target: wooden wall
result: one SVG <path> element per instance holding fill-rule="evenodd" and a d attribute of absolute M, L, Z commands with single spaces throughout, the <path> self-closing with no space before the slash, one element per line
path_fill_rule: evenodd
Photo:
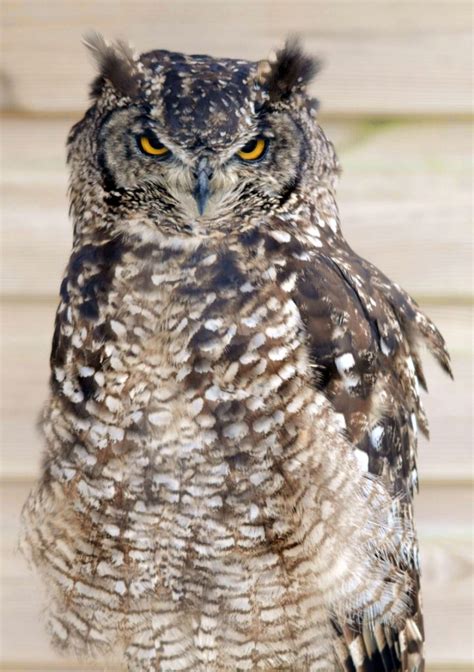
<path fill-rule="evenodd" d="M 41 445 L 34 425 L 47 389 L 49 347 L 59 284 L 72 238 L 67 213 L 64 143 L 67 130 L 84 109 L 93 69 L 80 40 L 82 34 L 93 27 L 111 37 L 127 37 L 141 50 L 159 47 L 229 56 L 264 57 L 290 33 L 299 33 L 308 49 L 322 56 L 327 66 L 312 88 L 322 103 L 321 119 L 336 144 L 345 170 L 340 188 L 340 205 L 345 232 L 352 245 L 412 293 L 444 332 L 453 357 L 455 383 L 449 381 L 428 357 L 426 366 L 431 395 L 425 400 L 432 427 L 432 441 L 420 443 L 421 492 L 416 505 L 424 571 L 423 585 L 428 639 L 428 670 L 447 672 L 472 669 L 472 480 L 471 436 L 472 390 L 471 83 L 470 79 L 471 3 L 454 0 L 312 0 L 155 0 L 102 1 L 4 0 L 0 3 L 2 14 L 2 122 L 1 371 L 2 454 L 0 476 L 2 535 L 0 550 L 2 595 L 0 667 L 4 670 L 88 670 L 105 668 L 62 661 L 50 651 L 41 624 L 39 587 L 15 549 L 20 508 L 38 471 Z"/>

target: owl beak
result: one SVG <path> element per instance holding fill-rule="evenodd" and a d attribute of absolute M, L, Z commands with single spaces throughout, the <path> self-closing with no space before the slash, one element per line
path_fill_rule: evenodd
<path fill-rule="evenodd" d="M 212 170 L 209 165 L 208 157 L 203 157 L 199 160 L 195 174 L 196 180 L 196 184 L 194 192 L 194 196 L 198 206 L 199 214 L 203 215 L 209 195 L 209 180 L 212 175 Z"/>

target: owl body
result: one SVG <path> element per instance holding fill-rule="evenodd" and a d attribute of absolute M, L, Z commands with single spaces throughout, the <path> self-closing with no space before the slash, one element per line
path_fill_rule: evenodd
<path fill-rule="evenodd" d="M 56 647 L 85 656 L 119 649 L 132 670 L 309 670 L 364 669 L 391 656 L 401 670 L 422 670 L 422 628 L 418 597 L 418 561 L 410 500 L 416 483 L 415 422 L 425 423 L 416 385 L 421 373 L 415 340 L 425 338 L 446 368 L 448 359 L 440 336 L 410 298 L 350 249 L 341 234 L 334 190 L 339 166 L 333 149 L 315 119 L 315 107 L 303 91 L 312 66 L 296 47 L 289 45 L 272 66 L 156 52 L 137 58 L 124 49 L 94 42 L 102 74 L 93 86 L 94 106 L 70 134 L 71 200 L 75 226 L 74 246 L 62 285 L 51 358 L 51 395 L 44 412 L 43 429 L 47 445 L 41 480 L 24 508 L 24 547 L 46 582 L 50 599 L 50 629 Z"/>

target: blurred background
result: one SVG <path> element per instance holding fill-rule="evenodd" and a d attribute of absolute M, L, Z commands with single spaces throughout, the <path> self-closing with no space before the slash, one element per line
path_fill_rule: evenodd
<path fill-rule="evenodd" d="M 101 1 L 1 0 L 2 44 L 2 121 L 1 368 L 2 457 L 0 475 L 1 518 L 0 577 L 2 583 L 0 669 L 5 670 L 98 670 L 104 667 L 62 661 L 50 651 L 40 618 L 40 588 L 15 550 L 20 508 L 38 472 L 41 444 L 34 424 L 47 393 L 48 359 L 59 285 L 71 243 L 71 227 L 67 213 L 65 153 L 65 134 L 86 108 L 88 85 L 95 73 L 80 36 L 93 27 L 110 38 L 126 38 L 140 51 L 156 48 L 255 59 L 264 58 L 292 32 L 300 35 L 307 50 L 322 57 L 326 66 L 312 88 L 321 101 L 321 123 L 335 143 L 344 169 L 339 194 L 343 229 L 352 246 L 410 292 L 435 321 L 446 338 L 453 359 L 454 383 L 442 374 L 428 356 L 425 361 L 430 394 L 426 401 L 432 436 L 430 444 L 422 439 L 419 448 L 421 491 L 415 506 L 423 561 L 423 588 L 426 618 L 428 672 L 469 671 L 473 661 L 472 504 L 472 304 L 471 81 L 472 3 L 436 0 L 312 0 L 155 0 Z"/>

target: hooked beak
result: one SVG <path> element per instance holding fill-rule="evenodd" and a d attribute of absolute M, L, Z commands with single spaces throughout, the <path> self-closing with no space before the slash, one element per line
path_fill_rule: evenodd
<path fill-rule="evenodd" d="M 195 174 L 196 178 L 196 184 L 194 192 L 194 197 L 195 197 L 200 215 L 203 215 L 209 195 L 209 180 L 212 175 L 212 171 L 209 165 L 207 157 L 203 157 L 198 161 L 197 170 Z"/>

